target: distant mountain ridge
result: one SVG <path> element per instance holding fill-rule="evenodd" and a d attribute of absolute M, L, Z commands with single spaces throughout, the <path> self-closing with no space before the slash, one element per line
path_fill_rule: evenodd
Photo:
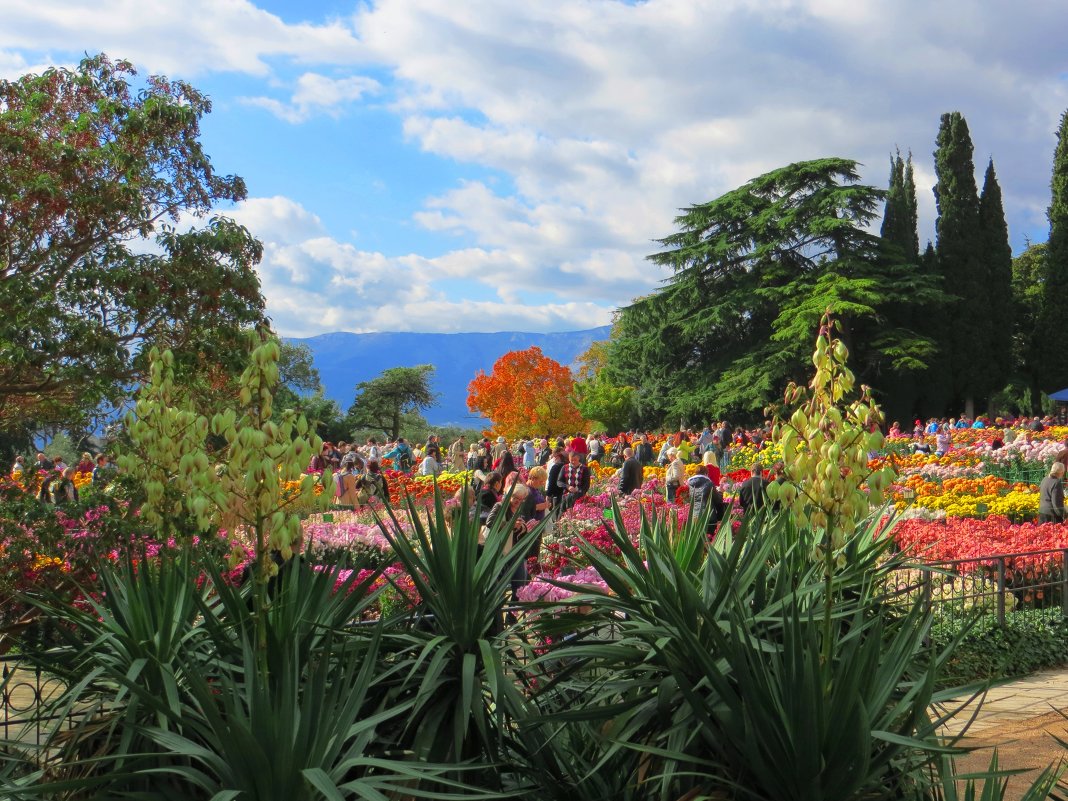
<path fill-rule="evenodd" d="M 572 366 L 576 360 L 594 341 L 608 339 L 610 327 L 605 326 L 586 330 L 554 333 L 502 332 L 496 333 L 457 333 L 453 334 L 390 332 L 360 334 L 337 332 L 306 338 L 287 338 L 291 343 L 307 345 L 311 350 L 327 396 L 340 404 L 344 411 L 351 405 L 356 384 L 374 378 L 389 368 L 431 364 L 436 367 L 432 389 L 440 394 L 438 405 L 425 411 L 425 416 L 432 425 L 458 425 L 475 428 L 482 427 L 484 420 L 470 412 L 466 407 L 467 387 L 481 369 L 489 373 L 495 361 L 506 352 L 538 346 L 548 356 L 567 366 Z"/>

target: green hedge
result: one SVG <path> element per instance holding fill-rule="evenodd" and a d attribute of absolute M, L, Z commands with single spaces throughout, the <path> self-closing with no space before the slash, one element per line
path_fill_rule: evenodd
<path fill-rule="evenodd" d="M 931 629 L 932 646 L 941 647 L 960 634 L 965 627 L 970 627 L 955 651 L 943 678 L 948 683 L 961 683 L 979 679 L 1019 677 L 1044 669 L 1068 664 L 1068 621 L 1055 609 L 1018 611 L 1008 616 L 1004 627 L 999 626 L 988 616 L 980 619 L 974 625 L 966 615 L 951 615 L 941 618 Z"/>

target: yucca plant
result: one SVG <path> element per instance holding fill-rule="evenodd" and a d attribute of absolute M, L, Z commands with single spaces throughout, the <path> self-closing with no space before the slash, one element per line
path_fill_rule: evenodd
<path fill-rule="evenodd" d="M 480 521 L 465 514 L 449 515 L 440 491 L 435 493 L 435 507 L 423 520 L 409 501 L 408 510 L 414 531 L 406 537 L 392 511 L 382 527 L 421 598 L 421 606 L 406 630 L 392 637 L 396 658 L 404 661 L 404 672 L 397 699 L 411 704 L 411 712 L 399 739 L 421 757 L 434 762 L 459 762 L 474 759 L 496 764 L 506 759 L 512 718 L 525 701 L 514 679 L 521 655 L 518 642 L 504 619 L 504 606 L 512 578 L 537 534 L 531 531 L 509 550 L 512 533 L 503 514 L 479 543 Z M 486 785 L 497 788 L 504 780 L 499 769 L 486 770 Z M 460 509 L 467 510 L 470 498 L 465 489 Z"/>
<path fill-rule="evenodd" d="M 952 648 L 932 655 L 924 642 L 930 618 L 919 604 L 894 610 L 882 594 L 880 577 L 895 566 L 872 523 L 845 541 L 850 553 L 828 583 L 824 555 L 813 556 L 809 538 L 784 516 L 747 520 L 738 533 L 698 556 L 687 546 L 699 536 L 693 531 L 672 532 L 663 520 L 643 518 L 637 549 L 625 531 L 613 534 L 623 562 L 615 563 L 590 547 L 583 550 L 610 587 L 611 594 L 588 593 L 569 601 L 594 610 L 585 618 L 565 613 L 536 619 L 549 638 L 577 626 L 611 622 L 618 634 L 614 642 L 555 647 L 534 665 L 569 667 L 563 676 L 546 675 L 542 693 L 558 692 L 577 705 L 570 711 L 550 714 L 540 725 L 596 722 L 604 745 L 601 766 L 616 762 L 621 751 L 633 752 L 629 776 L 651 798 L 675 801 L 682 796 L 749 799 L 924 799 L 937 797 L 944 755 L 959 751 L 957 742 L 937 737 L 938 728 L 956 709 L 931 717 L 931 704 L 962 695 L 961 688 L 937 692 L 934 683 Z M 825 610 L 829 607 L 833 641 L 828 648 Z"/>

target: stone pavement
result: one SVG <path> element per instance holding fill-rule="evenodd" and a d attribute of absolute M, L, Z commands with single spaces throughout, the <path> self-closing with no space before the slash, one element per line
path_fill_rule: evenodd
<path fill-rule="evenodd" d="M 1056 669 L 1042 672 L 990 689 L 976 714 L 977 699 L 960 712 L 945 728 L 947 734 L 959 733 L 973 715 L 962 744 L 979 750 L 955 760 L 958 773 L 982 772 L 988 768 L 993 748 L 997 746 L 1000 769 L 1027 769 L 1027 773 L 1008 778 L 1006 801 L 1016 801 L 1044 768 L 1068 758 L 1068 750 L 1053 738 L 1068 739 L 1068 669 Z"/>

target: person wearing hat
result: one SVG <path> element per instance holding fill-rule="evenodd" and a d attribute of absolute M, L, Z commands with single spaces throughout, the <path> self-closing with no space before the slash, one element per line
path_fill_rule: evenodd
<path fill-rule="evenodd" d="M 508 450 L 506 438 L 503 436 L 498 436 L 495 443 L 492 447 L 491 452 L 492 460 L 495 462 L 499 460 L 504 452 Z"/>

